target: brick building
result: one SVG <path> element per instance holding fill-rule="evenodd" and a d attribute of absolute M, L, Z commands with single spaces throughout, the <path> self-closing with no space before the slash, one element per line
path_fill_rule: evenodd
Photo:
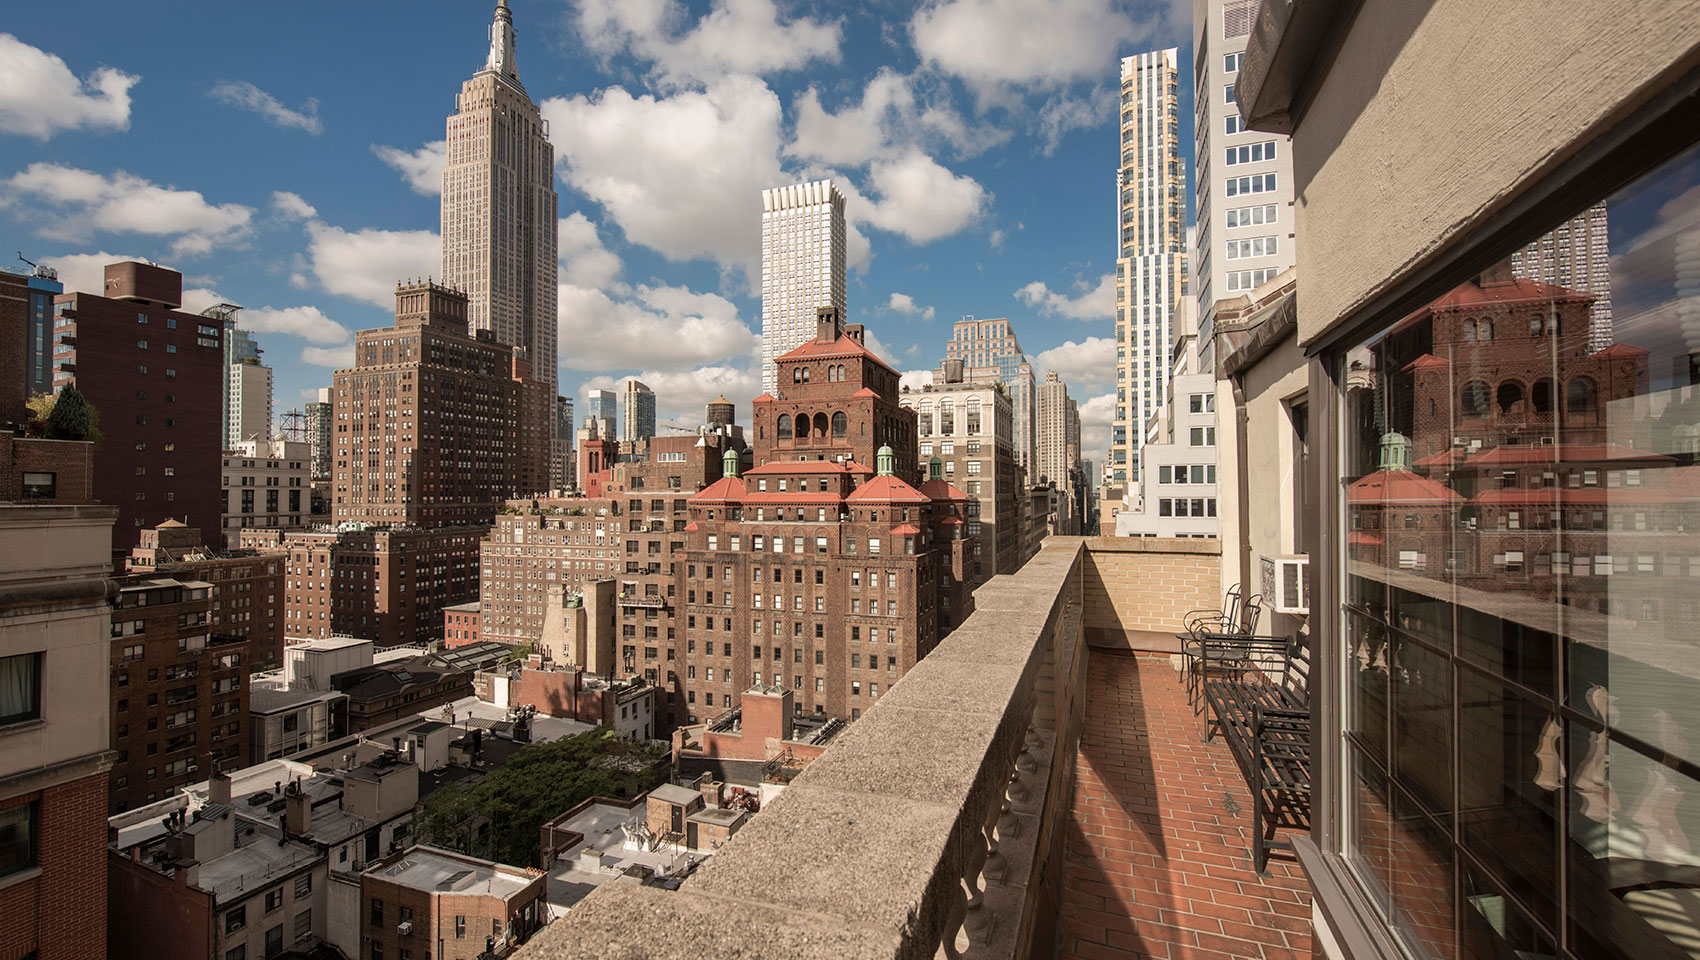
<path fill-rule="evenodd" d="M 117 754 L 111 776 L 110 811 L 116 813 L 159 800 L 183 785 L 199 781 L 219 766 L 234 768 L 247 766 L 249 644 L 246 639 L 216 632 L 212 616 L 213 585 L 205 581 L 133 575 L 120 579 L 116 596 L 110 600 L 112 745 Z"/>
<path fill-rule="evenodd" d="M 123 262 L 106 266 L 104 295 L 73 291 L 58 297 L 55 306 L 54 390 L 73 382 L 100 414 L 103 439 L 96 443 L 94 499 L 120 507 L 112 537 L 113 553 L 127 553 L 139 530 L 174 517 L 202 530 L 218 530 L 221 520 L 219 457 L 223 382 L 223 323 L 177 309 L 181 302 L 182 274 L 150 264 Z"/>
<path fill-rule="evenodd" d="M 199 530 L 170 519 L 156 527 L 142 530 L 138 547 L 133 548 L 127 566 L 132 574 L 205 581 L 212 584 L 212 632 L 245 639 L 249 644 L 249 659 L 252 664 L 281 662 L 284 634 L 283 562 L 275 556 L 263 556 L 251 550 L 223 550 L 205 544 Z"/>
<path fill-rule="evenodd" d="M 547 432 L 553 415 L 551 395 L 530 379 L 530 365 L 485 330 L 467 336 L 467 295 L 434 282 L 415 282 L 397 285 L 395 326 L 357 332 L 354 367 L 335 371 L 332 392 L 334 415 L 334 520 L 434 526 L 488 522 L 508 496 L 547 489 Z"/>
<path fill-rule="evenodd" d="M 433 847 L 414 846 L 374 864 L 361 874 L 361 940 L 370 945 L 363 957 L 396 958 L 410 955 L 448 960 L 470 960 L 484 955 L 489 946 L 500 954 L 521 943 L 548 920 L 547 875 L 541 870 L 481 860 Z"/>
<path fill-rule="evenodd" d="M 25 440 L 0 432 L 0 585 L 8 599 L 0 611 L 0 956 L 63 960 L 95 960 L 106 956 L 106 887 L 104 831 L 111 753 L 108 698 L 87 695 L 103 686 L 109 669 L 108 575 L 116 507 L 92 504 L 91 443 Z M 22 386 L 22 353 L 0 353 L 0 380 Z M 9 338 L 23 315 L 8 314 L 0 328 Z"/>
<path fill-rule="evenodd" d="M 820 310 L 817 337 L 777 359 L 780 396 L 765 394 L 755 400 L 754 467 L 739 477 L 737 458 L 728 456 L 722 478 L 691 498 L 677 591 L 685 603 L 683 674 L 688 722 L 738 706 L 740 693 L 753 687 L 784 686 L 793 690 L 795 711 L 853 720 L 969 613 L 972 599 L 966 573 L 973 546 L 966 536 L 967 497 L 940 477 L 919 480 L 916 413 L 899 405 L 898 374 L 862 346 L 860 327 L 843 327 L 835 310 Z M 865 466 L 871 454 L 878 470 Z"/>
<path fill-rule="evenodd" d="M 289 640 L 347 635 L 372 640 L 378 647 L 433 642 L 443 638 L 443 608 L 476 598 L 479 546 L 489 527 L 476 525 L 435 528 L 414 527 L 308 531 L 287 534 L 266 530 L 243 530 L 241 547 L 284 559 L 284 637 Z"/>
<path fill-rule="evenodd" d="M 35 266 L 28 275 L 0 269 L 0 330 L 5 330 L 5 339 L 0 348 L 6 355 L 0 364 L 3 369 L 20 371 L 16 380 L 0 386 L 7 395 L 7 407 L 21 406 L 21 398 L 51 392 L 53 388 L 54 300 L 64 290 L 53 268 Z"/>

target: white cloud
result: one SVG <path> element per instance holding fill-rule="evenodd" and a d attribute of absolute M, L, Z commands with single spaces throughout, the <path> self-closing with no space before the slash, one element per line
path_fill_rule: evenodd
<path fill-rule="evenodd" d="M 929 99 L 918 77 L 902 75 L 886 66 L 867 82 L 857 105 L 846 104 L 835 114 L 822 105 L 819 90 L 813 86 L 798 95 L 794 102 L 795 135 L 785 154 L 832 164 L 860 166 L 880 157 L 893 157 L 913 148 L 939 143 L 950 146 L 960 157 L 973 156 L 1009 138 L 1008 132 L 988 124 L 970 125 L 947 103 L 947 92 Z"/>
<path fill-rule="evenodd" d="M 97 69 L 84 80 L 79 80 L 60 57 L 27 44 L 9 33 L 0 33 L 0 131 L 45 140 L 65 130 L 126 130 L 129 126 L 131 102 L 129 91 L 141 78 L 107 66 Z"/>
<path fill-rule="evenodd" d="M 1001 85 L 1014 85 L 1044 88 L 1098 75 L 1114 65 L 1122 49 L 1149 31 L 1112 6 L 1111 0 L 935 0 L 916 12 L 909 25 L 916 52 L 925 64 L 959 78 L 985 96 Z"/>
<path fill-rule="evenodd" d="M 245 309 L 238 315 L 237 326 L 253 332 L 286 334 L 302 338 L 316 344 L 329 345 L 341 344 L 350 338 L 350 331 L 326 315 L 316 306 L 305 305 L 285 308 L 266 307 Z"/>
<path fill-rule="evenodd" d="M 1016 291 L 1015 298 L 1036 309 L 1040 314 L 1082 320 L 1101 320 L 1113 316 L 1114 308 L 1115 285 L 1113 273 L 1106 273 L 1090 288 L 1084 280 L 1076 283 L 1074 296 L 1053 291 L 1043 281 L 1033 281 Z"/>
<path fill-rule="evenodd" d="M 314 218 L 317 214 L 316 209 L 296 193 L 286 191 L 274 191 L 272 195 L 272 206 L 274 211 L 285 220 L 294 221 Z"/>
<path fill-rule="evenodd" d="M 1114 418 L 1114 393 L 1106 393 L 1089 399 L 1079 405 L 1081 424 L 1081 455 L 1083 459 L 1093 459 L 1102 464 L 1109 448 L 1111 428 Z"/>
<path fill-rule="evenodd" d="M 437 234 L 427 231 L 391 231 L 369 228 L 351 232 L 317 221 L 309 221 L 306 228 L 309 236 L 307 268 L 324 291 L 389 309 L 394 307 L 394 288 L 398 282 L 435 275 L 441 268 L 440 242 Z"/>
<path fill-rule="evenodd" d="M 446 162 L 446 139 L 428 142 L 412 152 L 397 147 L 373 144 L 371 149 L 378 158 L 401 174 L 415 193 L 430 196 L 439 195 L 442 190 L 442 172 Z"/>
<path fill-rule="evenodd" d="M 715 0 L 707 14 L 684 29 L 690 11 L 676 0 L 579 0 L 577 25 L 586 47 L 605 58 L 624 52 L 651 64 L 654 74 L 666 83 L 712 82 L 728 74 L 761 75 L 800 68 L 816 59 L 838 62 L 841 25 L 801 16 L 782 23 L 775 0 Z"/>
<path fill-rule="evenodd" d="M 989 196 L 982 186 L 970 176 L 954 174 L 925 154 L 913 152 L 899 159 L 875 162 L 870 169 L 869 184 L 880 200 L 869 205 L 862 218 L 871 225 L 888 232 L 896 233 L 919 245 L 956 233 L 978 220 L 989 201 Z"/>
<path fill-rule="evenodd" d="M 212 306 L 230 302 L 229 298 L 212 289 L 204 287 L 194 287 L 183 289 L 181 309 L 187 312 L 199 313 Z"/>
<path fill-rule="evenodd" d="M 581 212 L 576 211 L 567 217 L 558 220 L 558 254 L 561 280 L 569 284 L 586 287 L 602 287 L 614 281 L 621 272 L 623 265 L 620 257 L 604 247 L 594 223 Z"/>
<path fill-rule="evenodd" d="M 634 369 L 678 370 L 756 355 L 760 340 L 738 315 L 736 305 L 716 294 L 695 292 L 683 287 L 638 285 L 629 299 L 616 299 L 599 289 L 563 284 L 558 287 L 560 360 L 566 368 L 582 370 Z"/>
<path fill-rule="evenodd" d="M 326 348 L 309 346 L 302 349 L 300 359 L 304 364 L 333 368 L 353 367 L 355 356 L 354 345 L 349 343 L 344 345 Z"/>
<path fill-rule="evenodd" d="M 915 390 L 934 383 L 934 374 L 932 370 L 911 370 L 902 372 L 900 378 L 900 387 Z"/>
<path fill-rule="evenodd" d="M 1048 156 L 1053 154 L 1066 134 L 1073 130 L 1094 127 L 1109 120 L 1116 115 L 1117 94 L 1105 87 L 1098 87 L 1080 98 L 1063 95 L 1052 98 L 1041 108 L 1038 118 L 1038 129 L 1043 143 L 1042 152 Z"/>
<path fill-rule="evenodd" d="M 291 109 L 271 95 L 246 80 L 219 83 L 209 91 L 209 96 L 225 104 L 260 114 L 277 127 L 299 129 L 315 136 L 323 132 L 323 125 L 318 116 L 318 101 L 310 98 L 303 102 L 300 109 Z"/>
<path fill-rule="evenodd" d="M 1116 345 L 1111 337 L 1087 337 L 1082 342 L 1068 341 L 1039 353 L 1031 359 L 1037 377 L 1043 377 L 1045 371 L 1054 371 L 1075 390 L 1094 391 L 1108 387 L 1114 382 L 1116 365 L 1115 357 Z"/>
<path fill-rule="evenodd" d="M 694 427 L 704 421 L 706 404 L 723 395 L 734 402 L 739 410 L 739 422 L 748 425 L 750 421 L 750 402 L 760 390 L 760 379 L 754 365 L 738 366 L 714 364 L 681 370 L 643 370 L 634 376 L 656 392 L 658 420 Z M 600 375 L 581 384 L 580 395 L 587 389 L 598 388 L 619 391 L 621 382 L 635 377 L 616 378 Z"/>
<path fill-rule="evenodd" d="M 647 246 L 673 260 L 708 258 L 726 267 L 742 267 L 754 287 L 759 274 L 759 198 L 761 189 L 789 182 L 778 164 L 781 108 L 777 96 L 759 79 L 732 76 L 701 91 L 683 92 L 668 97 L 634 96 L 618 85 L 589 96 L 546 99 L 541 108 L 550 122 L 558 158 L 565 164 L 564 180 L 601 206 L 629 241 Z"/>
<path fill-rule="evenodd" d="M 935 318 L 935 310 L 931 305 L 921 309 L 910 295 L 894 292 L 890 296 L 883 309 L 907 316 L 916 317 L 929 322 Z"/>
<path fill-rule="evenodd" d="M 248 234 L 253 209 L 236 203 L 210 204 L 200 192 L 163 187 L 122 171 L 107 176 L 58 164 L 37 162 L 5 181 L 0 205 L 34 202 L 43 206 L 40 235 L 54 239 L 81 240 L 96 232 L 173 236 L 172 253 L 186 257 L 207 253 L 215 246 L 238 242 Z"/>

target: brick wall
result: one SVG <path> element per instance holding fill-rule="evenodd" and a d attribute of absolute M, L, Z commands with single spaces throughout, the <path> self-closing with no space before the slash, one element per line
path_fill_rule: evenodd
<path fill-rule="evenodd" d="M 23 473 L 28 472 L 47 472 L 55 475 L 55 497 L 32 499 L 33 503 L 65 503 L 80 504 L 93 502 L 93 444 L 88 442 L 37 439 L 0 435 L 0 491 L 0 497 L 12 502 L 21 499 Z"/>
<path fill-rule="evenodd" d="M 40 960 L 99 960 L 106 956 L 107 860 L 106 844 L 107 774 L 103 772 L 2 801 L 0 807 L 35 801 L 38 805 L 38 851 L 39 875 L 0 890 L 0 958 L 21 958 L 36 949 Z"/>
<path fill-rule="evenodd" d="M 1177 634 L 1184 614 L 1190 610 L 1220 606 L 1220 544 L 1213 539 L 1124 538 L 1087 538 L 1082 581 L 1085 634 L 1092 646 L 1172 652 L 1178 650 Z"/>

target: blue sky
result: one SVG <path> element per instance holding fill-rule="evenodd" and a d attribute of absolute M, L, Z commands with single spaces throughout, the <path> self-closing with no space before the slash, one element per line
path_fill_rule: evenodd
<path fill-rule="evenodd" d="M 930 370 L 960 315 L 1009 316 L 1039 370 L 1058 369 L 1083 407 L 1089 457 L 1101 457 L 1111 408 L 1117 57 L 1177 45 L 1190 75 L 1186 0 L 934 0 L 928 3 L 776 4 L 769 0 L 513 0 L 520 77 L 552 126 L 561 214 L 561 391 L 566 394 L 638 374 L 657 390 L 662 419 L 700 420 L 702 402 L 724 391 L 746 416 L 757 387 L 759 189 L 829 175 L 846 189 L 853 237 L 848 311 L 900 371 Z M 153 4 L 143 19 L 128 4 L 84 3 L 76 16 L 13 22 L 0 39 L 0 214 L 11 250 L 59 268 L 68 288 L 98 289 L 100 265 L 118 257 L 145 257 L 183 271 L 189 308 L 223 300 L 241 304 L 275 371 L 277 412 L 296 406 L 349 361 L 352 330 L 388 324 L 395 281 L 437 271 L 439 144 L 460 83 L 483 65 L 491 2 Z"/>

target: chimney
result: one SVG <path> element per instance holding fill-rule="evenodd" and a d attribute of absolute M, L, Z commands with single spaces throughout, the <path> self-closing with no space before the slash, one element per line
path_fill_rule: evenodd
<path fill-rule="evenodd" d="M 842 319 L 836 307 L 828 307 L 817 308 L 817 329 L 816 340 L 829 343 L 837 340 L 843 331 Z"/>
<path fill-rule="evenodd" d="M 719 807 L 720 784 L 713 781 L 711 775 L 706 772 L 697 780 L 697 786 L 704 803 L 705 808 L 713 809 Z"/>
<path fill-rule="evenodd" d="M 843 329 L 844 334 L 859 344 L 864 344 L 864 325 L 860 324 L 848 324 Z"/>
<path fill-rule="evenodd" d="M 310 798 L 301 787 L 298 779 L 291 783 L 286 793 L 287 802 L 286 813 L 286 832 L 291 835 L 304 836 L 311 832 L 312 824 L 312 803 Z"/>
<path fill-rule="evenodd" d="M 231 804 L 232 790 L 232 782 L 230 776 L 220 770 L 215 770 L 209 780 L 209 802 L 227 805 Z"/>

